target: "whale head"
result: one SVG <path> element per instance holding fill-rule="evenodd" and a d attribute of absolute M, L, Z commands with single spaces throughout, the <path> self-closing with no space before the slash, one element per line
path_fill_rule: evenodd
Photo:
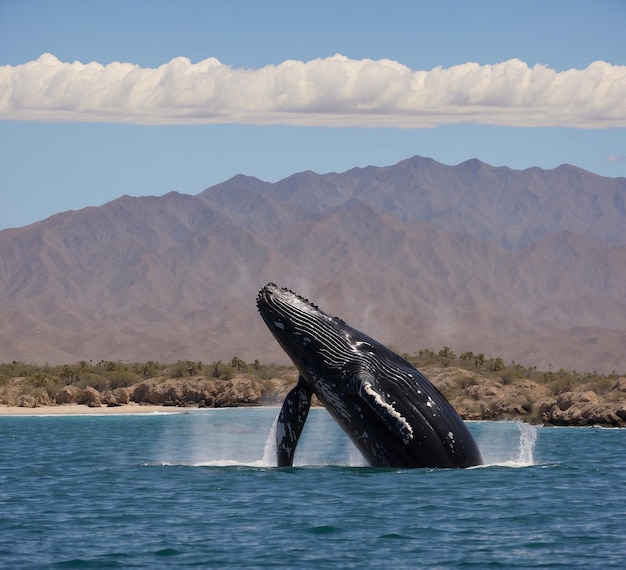
<path fill-rule="evenodd" d="M 274 337 L 299 369 L 323 368 L 327 370 L 344 368 L 356 359 L 360 360 L 375 352 L 380 357 L 382 351 L 391 360 L 399 357 L 366 335 L 348 325 L 338 317 L 329 315 L 307 299 L 288 289 L 270 283 L 259 291 L 257 298 L 257 306 L 260 314 Z"/>

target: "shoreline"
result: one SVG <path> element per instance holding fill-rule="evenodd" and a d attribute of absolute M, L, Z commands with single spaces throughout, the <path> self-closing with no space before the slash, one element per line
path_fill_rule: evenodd
<path fill-rule="evenodd" d="M 200 409 L 196 406 L 183 407 L 130 403 L 116 406 L 102 406 L 90 407 L 84 404 L 61 404 L 49 406 L 26 407 L 14 406 L 0 405 L 0 416 L 38 416 L 61 415 L 112 415 L 135 414 L 170 413 L 186 413 L 190 411 Z"/>

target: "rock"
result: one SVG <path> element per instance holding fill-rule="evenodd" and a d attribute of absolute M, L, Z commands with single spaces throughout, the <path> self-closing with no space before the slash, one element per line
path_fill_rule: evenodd
<path fill-rule="evenodd" d="M 27 394 L 23 394 L 18 397 L 16 403 L 18 407 L 31 408 L 36 408 L 38 405 L 36 398 L 34 396 Z"/>
<path fill-rule="evenodd" d="M 564 392 L 557 397 L 557 404 L 561 410 L 566 410 L 573 406 L 581 406 L 585 404 L 598 404 L 600 400 L 598 395 L 591 391 L 585 391 L 583 392 Z"/>
<path fill-rule="evenodd" d="M 217 392 L 215 399 L 215 407 L 230 407 L 246 405 L 259 405 L 262 393 L 262 387 L 259 383 L 243 377 L 236 377 L 229 381 L 225 381 L 216 386 Z"/>
<path fill-rule="evenodd" d="M 156 388 L 153 392 L 152 403 L 171 406 L 178 405 L 182 405 L 184 399 L 185 385 L 173 380 L 168 380 Z"/>
<path fill-rule="evenodd" d="M 626 377 L 620 377 L 616 382 L 612 387 L 610 391 L 621 392 L 625 394 L 626 394 Z"/>
<path fill-rule="evenodd" d="M 225 381 L 195 380 L 197 381 L 171 379 L 161 382 L 150 380 L 145 381 L 135 387 L 132 393 L 132 400 L 138 403 L 144 403 L 182 406 L 195 404 L 204 406 L 225 407 L 248 405 L 259 405 L 261 399 L 262 387 L 260 383 L 244 377 L 236 377 L 231 380 Z"/>
<path fill-rule="evenodd" d="M 587 423 L 584 417 L 581 409 L 575 406 L 571 406 L 563 411 L 557 404 L 557 408 L 554 412 L 554 418 L 558 425 L 580 426 L 587 425 Z"/>
<path fill-rule="evenodd" d="M 119 405 L 123 405 L 128 404 L 130 400 L 129 393 L 128 389 L 124 388 L 118 388 L 114 390 L 113 389 L 112 393 Z"/>
<path fill-rule="evenodd" d="M 598 395 L 592 392 L 569 392 L 561 394 L 553 401 L 546 399 L 539 403 L 539 411 L 545 424 L 560 426 L 590 426 L 594 425 L 611 427 L 626 425 L 626 404 L 617 404 L 606 401 L 601 401 Z"/>
<path fill-rule="evenodd" d="M 145 381 L 136 385 L 133 390 L 131 396 L 132 400 L 137 403 L 141 403 L 146 402 L 146 399 L 151 390 L 151 385 L 150 381 Z"/>
<path fill-rule="evenodd" d="M 74 404 L 79 402 L 82 393 L 81 389 L 76 386 L 65 386 L 56 394 L 55 399 L 56 404 Z"/>
<path fill-rule="evenodd" d="M 213 407 L 215 404 L 215 386 L 214 382 L 200 381 L 194 384 L 188 383 L 183 384 L 183 390 L 182 403 L 186 405 L 195 404 L 202 405 L 202 407 Z"/>
<path fill-rule="evenodd" d="M 104 395 L 103 399 L 103 403 L 107 405 L 107 407 L 116 407 L 121 405 L 116 396 L 111 392 L 109 392 Z"/>
<path fill-rule="evenodd" d="M 493 407 L 494 411 L 499 415 L 504 416 L 510 416 L 519 415 L 523 416 L 528 414 L 528 410 L 524 408 L 522 403 L 512 402 L 505 398 L 495 400 Z"/>
<path fill-rule="evenodd" d="M 466 393 L 473 398 L 477 400 L 483 400 L 502 399 L 503 395 L 502 386 L 498 383 L 490 384 L 484 383 L 468 386 L 466 389 Z"/>
<path fill-rule="evenodd" d="M 619 417 L 614 412 L 613 408 L 607 404 L 602 404 L 598 405 L 593 405 L 587 406 L 581 411 L 587 425 L 616 426 L 620 425 L 621 421 Z"/>
<path fill-rule="evenodd" d="M 527 416 L 532 409 L 536 400 L 547 393 L 546 388 L 530 380 L 521 380 L 508 384 L 503 384 L 499 381 L 486 378 L 476 379 L 474 383 L 466 386 L 463 391 L 477 404 L 473 405 L 461 404 L 462 408 L 460 415 L 466 419 L 496 419 L 513 418 L 521 416 Z M 452 404 L 459 409 L 459 404 Z"/>
<path fill-rule="evenodd" d="M 138 403 L 146 403 L 158 405 L 162 405 L 181 406 L 204 403 L 204 406 L 213 406 L 215 401 L 214 393 L 215 387 L 213 382 L 205 380 L 200 380 L 193 382 L 171 379 L 161 382 L 150 380 L 144 381 L 135 387 L 131 395 L 131 399 Z"/>
<path fill-rule="evenodd" d="M 557 426 L 580 426 L 587 425 L 579 408 L 575 406 L 571 406 L 566 410 L 562 410 L 556 402 L 552 402 L 552 406 L 545 402 L 542 406 L 542 416 L 544 423 Z"/>
<path fill-rule="evenodd" d="M 100 407 L 102 404 L 102 395 L 99 391 L 89 385 L 88 387 L 82 390 L 78 403 L 81 404 L 85 404 L 89 407 Z"/>

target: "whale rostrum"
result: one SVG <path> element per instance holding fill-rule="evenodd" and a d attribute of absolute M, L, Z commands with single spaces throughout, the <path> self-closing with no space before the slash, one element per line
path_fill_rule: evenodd
<path fill-rule="evenodd" d="M 277 421 L 276 434 L 277 463 L 279 467 L 291 466 L 299 439 L 314 395 L 347 434 L 371 466 L 413 468 L 424 467 L 463 468 L 482 464 L 481 454 L 465 423 L 452 406 L 421 372 L 406 360 L 372 338 L 348 325 L 341 319 L 331 316 L 306 299 L 285 288 L 269 283 L 258 292 L 257 308 L 274 337 L 293 362 L 299 373 L 297 384 L 286 397 Z"/>

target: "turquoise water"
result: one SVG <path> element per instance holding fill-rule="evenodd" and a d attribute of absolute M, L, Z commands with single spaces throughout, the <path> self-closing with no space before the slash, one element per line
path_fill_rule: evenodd
<path fill-rule="evenodd" d="M 0 568 L 160 568 L 177 567 L 228 568 L 282 567 L 289 568 L 623 568 L 626 550 L 626 431 L 585 428 L 532 428 L 514 423 L 470 423 L 488 466 L 466 470 L 405 470 L 369 468 L 323 408 L 312 410 L 292 469 L 272 468 L 271 431 L 277 408 L 200 410 L 185 414 L 159 414 L 124 416 L 0 417 Z"/>

